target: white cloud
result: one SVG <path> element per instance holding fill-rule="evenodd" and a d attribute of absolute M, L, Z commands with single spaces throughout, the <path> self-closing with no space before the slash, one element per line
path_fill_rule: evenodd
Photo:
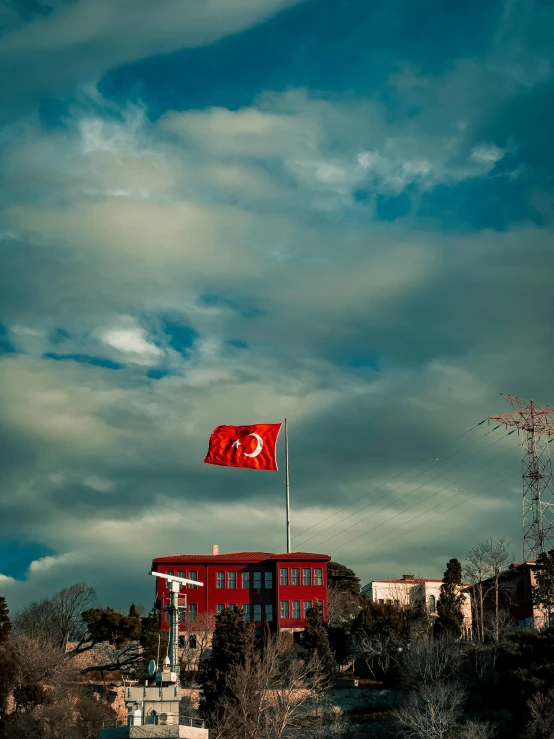
<path fill-rule="evenodd" d="M 480 164 L 489 165 L 491 166 L 502 159 L 505 155 L 505 151 L 494 145 L 490 144 L 480 144 L 472 149 L 470 156 L 472 160 Z"/>
<path fill-rule="evenodd" d="M 153 4 L 148 0 L 82 0 L 78 3 L 60 4 L 49 15 L 38 15 L 29 22 L 14 27 L 0 39 L 0 63 L 3 67 L 1 78 L 10 80 L 10 85 L 3 85 L 3 93 L 10 98 L 18 98 L 61 87 L 78 81 L 98 79 L 107 69 L 142 58 L 189 47 L 208 45 L 230 34 L 238 33 L 266 20 L 274 14 L 305 1 L 301 0 L 204 0 L 200 3 L 195 0 L 165 0 L 164 5 Z M 25 62 L 33 55 L 32 68 Z M 134 21 L 129 24 L 130 15 Z"/>
<path fill-rule="evenodd" d="M 163 354 L 162 350 L 152 342 L 148 340 L 146 331 L 139 327 L 133 327 L 129 327 L 108 329 L 100 332 L 101 340 L 107 345 L 115 349 L 123 355 L 126 360 L 147 366 L 158 363 Z"/>
<path fill-rule="evenodd" d="M 29 574 L 35 576 L 40 576 L 54 569 L 75 565 L 87 561 L 83 552 L 70 552 L 59 555 L 46 556 L 37 560 L 32 561 L 29 566 Z"/>

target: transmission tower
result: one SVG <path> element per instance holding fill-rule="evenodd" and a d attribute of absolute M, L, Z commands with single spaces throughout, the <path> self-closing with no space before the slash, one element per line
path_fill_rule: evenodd
<path fill-rule="evenodd" d="M 554 408 L 539 408 L 532 399 L 528 404 L 518 397 L 502 394 L 515 410 L 510 413 L 490 417 L 490 420 L 517 428 L 522 435 L 523 505 L 523 561 L 537 560 L 538 555 L 554 548 L 554 490 L 549 445 L 554 435 Z"/>

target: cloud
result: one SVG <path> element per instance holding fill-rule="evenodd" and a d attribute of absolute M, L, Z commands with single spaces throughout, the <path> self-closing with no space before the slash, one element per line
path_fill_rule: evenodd
<path fill-rule="evenodd" d="M 60 90 L 79 81 L 95 80 L 111 67 L 134 61 L 146 55 L 163 54 L 177 49 L 211 44 L 226 35 L 238 33 L 259 23 L 279 12 L 298 4 L 304 0 L 207 0 L 199 6 L 194 0 L 166 0 L 160 5 L 154 6 L 146 0 L 137 3 L 126 0 L 81 0 L 75 3 L 54 3 L 50 13 L 37 15 L 25 23 L 15 23 L 0 40 L 0 67 L 4 70 L 2 77 L 10 81 L 3 88 L 4 98 L 12 101 L 53 90 Z M 134 20 L 129 24 L 130 13 Z"/>
<path fill-rule="evenodd" d="M 64 115 L 52 121 L 44 107 L 3 127 L 0 160 L 7 182 L 0 186 L 0 313 L 3 323 L 0 364 L 0 485 L 0 532 L 44 543 L 50 556 L 34 559 L 24 581 L 7 583 L 14 606 L 49 594 L 72 581 L 90 580 L 103 601 L 120 608 L 139 598 L 150 606 L 153 589 L 147 574 L 151 557 L 186 550 L 283 549 L 283 484 L 282 477 L 204 466 L 208 435 L 217 424 L 290 419 L 293 545 L 342 557 L 365 579 L 397 574 L 406 568 L 439 577 L 449 556 L 463 557 L 470 541 L 489 536 L 519 540 L 521 522 L 518 451 L 499 442 L 489 448 L 488 426 L 474 427 L 489 414 L 503 411 L 500 390 L 548 400 L 553 347 L 547 317 L 552 311 L 551 186 L 541 177 L 529 146 L 540 134 L 521 127 L 513 134 L 503 113 L 501 135 L 497 114 L 529 95 L 526 116 L 534 120 L 550 74 L 540 45 L 526 56 L 495 37 L 482 60 L 472 53 L 431 72 L 392 64 L 375 90 L 332 92 L 283 84 L 280 90 L 259 90 L 249 105 L 152 112 L 148 103 L 113 102 L 83 84 L 62 106 Z M 54 91 L 72 75 L 84 83 L 110 64 L 170 48 L 173 43 L 202 43 L 267 17 L 287 4 L 204 2 L 196 30 L 185 36 L 180 25 L 191 5 L 168 3 L 160 27 L 146 28 L 149 12 L 137 13 L 136 42 L 102 2 L 88 29 L 83 19 L 92 6 L 85 1 L 57 7 L 49 19 L 17 22 L 0 46 L 15 59 L 27 48 L 35 66 L 28 88 Z M 506 451 L 515 471 L 505 482 L 497 455 Z M 66 41 L 70 18 L 77 23 L 73 48 Z M 425 458 L 448 443 L 450 452 Z M 543 203 L 541 221 L 532 203 Z M 488 491 L 488 473 L 499 485 Z M 53 36 L 37 37 L 48 26 Z"/>
<path fill-rule="evenodd" d="M 156 364 L 162 355 L 162 350 L 147 339 L 146 332 L 139 327 L 132 327 L 128 328 L 114 328 L 105 330 L 101 332 L 101 339 L 104 343 L 120 352 L 129 361 L 144 365 Z"/>

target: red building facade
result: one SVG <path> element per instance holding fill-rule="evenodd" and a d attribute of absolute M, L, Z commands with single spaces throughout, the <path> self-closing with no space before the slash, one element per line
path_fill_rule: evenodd
<path fill-rule="evenodd" d="M 216 614 L 226 608 L 242 608 L 245 612 L 245 618 L 260 623 L 265 612 L 273 630 L 300 630 L 306 626 L 306 612 L 317 602 L 322 603 L 324 618 L 327 619 L 327 564 L 331 558 L 327 555 L 298 552 L 281 554 L 258 552 L 240 552 L 219 554 L 215 546 L 213 555 L 175 555 L 153 559 L 152 570 L 200 581 L 204 586 L 182 586 L 180 599 L 184 606 L 186 600 L 186 614 L 182 628 L 186 629 L 185 623 L 194 621 L 204 614 Z M 166 581 L 156 577 L 156 595 L 158 603 L 162 610 L 169 603 L 169 593 Z M 168 629 L 167 620 L 162 617 L 162 628 Z"/>

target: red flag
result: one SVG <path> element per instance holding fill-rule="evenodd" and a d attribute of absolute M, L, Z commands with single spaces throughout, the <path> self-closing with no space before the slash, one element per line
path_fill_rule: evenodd
<path fill-rule="evenodd" d="M 208 453 L 205 459 L 205 463 L 227 466 L 263 470 L 277 471 L 276 450 L 277 440 L 282 424 L 255 424 L 247 426 L 220 426 L 215 429 L 210 436 Z"/>

